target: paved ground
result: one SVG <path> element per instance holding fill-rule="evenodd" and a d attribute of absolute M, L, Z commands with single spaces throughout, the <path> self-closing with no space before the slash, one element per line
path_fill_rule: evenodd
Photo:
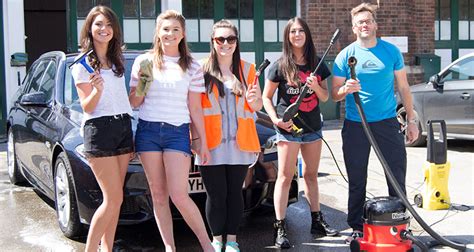
<path fill-rule="evenodd" d="M 0 226 L 5 228 L 0 228 L 0 251 L 80 251 L 84 249 L 84 240 L 73 241 L 63 237 L 57 229 L 54 210 L 38 198 L 31 188 L 11 186 L 6 175 L 6 145 L 0 140 Z M 450 141 L 448 143 L 448 159 L 451 163 L 449 190 L 453 205 L 465 205 L 464 211 L 455 209 L 431 211 L 416 208 L 417 211 L 432 228 L 442 236 L 468 244 L 468 251 L 474 251 L 474 188 L 473 184 L 474 154 L 474 141 Z M 319 181 L 320 185 L 321 205 L 328 221 L 346 236 L 350 231 L 345 221 L 347 214 L 347 184 L 339 173 L 327 148 L 323 147 Z M 314 240 L 309 233 L 310 221 L 307 204 L 302 196 L 299 202 L 290 206 L 287 216 L 290 237 L 295 246 L 289 251 L 349 251 L 348 246 L 343 243 L 344 236 Z M 270 244 L 272 243 L 271 224 L 273 218 L 271 214 L 244 217 L 239 235 L 242 251 L 262 251 L 275 250 Z M 123 247 L 118 251 L 162 251 L 162 246 L 154 223 L 137 226 L 118 228 L 118 247 Z M 426 159 L 426 148 L 408 148 L 408 162 L 407 189 L 410 201 L 413 202 L 413 196 L 421 191 L 423 180 L 422 166 Z M 387 194 L 385 177 L 381 166 L 374 153 L 370 160 L 368 190 L 373 196 L 383 196 Z M 345 174 L 341 149 L 340 122 L 326 122 L 324 136 L 332 149 L 339 165 Z M 181 224 L 177 223 L 175 230 L 178 251 L 199 251 L 196 240 L 192 237 L 192 233 Z M 428 234 L 422 230 L 416 222 L 412 220 L 411 228 L 416 236 L 425 241 L 431 240 Z M 454 251 L 448 248 L 437 248 L 430 251 Z"/>

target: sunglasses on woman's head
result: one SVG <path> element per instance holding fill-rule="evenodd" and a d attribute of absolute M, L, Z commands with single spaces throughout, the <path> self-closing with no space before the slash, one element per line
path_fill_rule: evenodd
<path fill-rule="evenodd" d="M 230 36 L 228 37 L 214 37 L 213 39 L 217 44 L 222 45 L 227 41 L 228 44 L 234 44 L 236 43 L 238 38 L 235 36 Z"/>

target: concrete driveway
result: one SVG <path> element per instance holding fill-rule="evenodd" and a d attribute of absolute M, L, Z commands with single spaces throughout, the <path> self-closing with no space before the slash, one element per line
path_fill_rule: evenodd
<path fill-rule="evenodd" d="M 9 184 L 6 167 L 6 143 L 0 143 L 0 227 L 0 251 L 79 251 L 84 249 L 84 240 L 72 241 L 62 236 L 56 223 L 54 209 L 42 202 L 30 187 L 17 187 Z M 321 206 L 327 221 L 342 232 L 342 237 L 315 239 L 309 234 L 310 218 L 307 205 L 302 193 L 299 202 L 290 206 L 287 215 L 289 236 L 294 246 L 290 251 L 349 251 L 348 246 L 344 244 L 344 235 L 351 233 L 346 223 L 347 211 L 346 207 L 348 186 L 339 173 L 329 152 L 328 148 L 324 146 L 320 168 L 320 176 L 319 180 L 321 200 Z M 474 251 L 474 186 L 473 182 L 474 156 L 474 141 L 449 140 L 448 145 L 448 160 L 452 163 L 449 181 L 449 190 L 452 204 L 461 210 L 454 209 L 430 211 L 414 207 L 424 220 L 439 234 L 453 240 L 468 244 L 468 251 Z M 243 218 L 239 236 L 242 251 L 261 251 L 276 250 L 272 245 L 272 231 L 271 224 L 274 217 L 270 214 L 260 214 Z M 154 223 L 143 225 L 119 228 L 117 236 L 121 247 L 118 251 L 162 251 L 162 245 Z M 423 183 L 422 167 L 427 155 L 426 148 L 408 148 L 407 192 L 411 203 L 415 194 L 421 191 Z M 388 195 L 384 174 L 380 163 L 373 152 L 369 164 L 368 197 Z M 345 175 L 345 170 L 341 148 L 340 121 L 326 122 L 324 137 L 332 149 L 339 165 Z M 175 236 L 178 251 L 199 251 L 198 244 L 193 235 L 183 224 L 177 223 Z M 419 224 L 412 220 L 411 228 L 416 236 L 425 241 L 431 240 L 428 234 L 421 229 Z M 430 251 L 454 251 L 451 249 L 438 247 Z M 126 249 L 127 246 L 138 248 L 132 250 Z"/>

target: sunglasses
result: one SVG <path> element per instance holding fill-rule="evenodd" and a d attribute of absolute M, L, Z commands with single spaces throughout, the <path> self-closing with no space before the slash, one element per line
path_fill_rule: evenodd
<path fill-rule="evenodd" d="M 228 44 L 235 44 L 237 42 L 238 38 L 235 36 L 230 36 L 228 37 L 214 37 L 213 40 L 219 45 L 223 45 L 226 40 Z"/>

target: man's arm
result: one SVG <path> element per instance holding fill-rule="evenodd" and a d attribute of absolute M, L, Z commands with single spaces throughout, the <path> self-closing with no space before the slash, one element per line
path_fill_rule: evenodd
<path fill-rule="evenodd" d="M 402 102 L 406 112 L 407 127 L 407 131 L 406 135 L 409 142 L 415 141 L 418 137 L 419 132 L 418 129 L 418 119 L 414 111 L 412 96 L 407 79 L 406 69 L 402 68 L 404 69 L 393 71 L 396 79 L 398 92 L 399 92 Z"/>

